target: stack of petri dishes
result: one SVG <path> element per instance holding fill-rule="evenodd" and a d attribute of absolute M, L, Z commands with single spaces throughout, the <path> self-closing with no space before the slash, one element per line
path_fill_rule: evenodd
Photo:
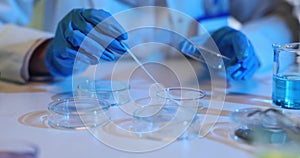
<path fill-rule="evenodd" d="M 90 128 L 97 127 L 101 126 L 108 122 L 109 120 L 105 113 L 109 108 L 109 104 L 104 100 L 100 100 L 95 98 L 74 96 L 76 97 L 65 98 L 65 99 L 56 100 L 50 103 L 48 107 L 49 114 L 48 119 L 48 123 L 51 127 L 55 128 L 64 129 L 73 129 L 77 130 Z"/>

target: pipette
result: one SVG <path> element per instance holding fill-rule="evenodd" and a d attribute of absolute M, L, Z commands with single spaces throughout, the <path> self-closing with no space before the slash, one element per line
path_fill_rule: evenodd
<path fill-rule="evenodd" d="M 149 78 L 150 76 L 150 78 L 154 83 L 158 84 L 157 80 L 151 75 L 151 74 L 144 66 L 138 59 L 131 51 L 127 46 L 127 45 L 121 42 L 121 44 L 126 50 L 129 54 L 135 61 L 144 71 L 148 76 Z"/>
<path fill-rule="evenodd" d="M 153 82 L 158 86 L 159 86 L 159 88 L 164 90 L 165 94 L 167 94 L 168 98 L 175 102 L 179 105 L 181 105 L 181 103 L 173 98 L 173 96 L 172 98 L 168 92 L 166 92 L 166 91 L 161 84 L 158 83 L 158 82 L 151 74 L 138 59 L 131 51 L 127 46 L 127 45 L 121 42 L 121 44 L 126 50 L 129 54 L 135 61 L 144 71 Z"/>
<path fill-rule="evenodd" d="M 202 46 L 196 43 L 192 42 L 192 45 L 196 46 L 197 49 L 199 49 L 199 51 L 202 50 L 211 54 L 217 57 L 230 61 L 231 59 L 223 55 L 221 55 L 221 54 L 209 49 Z"/>
<path fill-rule="evenodd" d="M 191 53 L 187 53 L 183 52 L 182 53 L 191 58 L 195 60 L 200 62 L 205 63 L 209 66 L 213 68 L 217 68 L 218 69 L 222 68 L 222 59 L 230 61 L 231 59 L 217 52 L 202 46 L 194 42 L 192 42 L 190 41 L 193 46 L 197 49 L 199 50 Z"/>

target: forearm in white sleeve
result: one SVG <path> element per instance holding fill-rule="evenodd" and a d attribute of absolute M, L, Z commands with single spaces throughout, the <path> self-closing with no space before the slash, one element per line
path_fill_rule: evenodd
<path fill-rule="evenodd" d="M 288 43 L 293 41 L 293 35 L 291 30 L 284 20 L 281 17 L 277 16 L 269 16 L 244 24 L 241 30 L 241 31 L 245 33 L 253 45 L 255 52 L 259 59 L 261 64 L 260 69 L 261 71 L 268 70 L 272 69 L 273 59 L 273 53 L 272 44 L 276 43 L 279 44 L 283 44 Z"/>
<path fill-rule="evenodd" d="M 39 31 L 13 25 L 0 25 L 0 80 L 6 80 L 21 83 L 26 83 L 29 79 L 29 61 L 32 54 L 35 49 L 42 43 L 53 36 L 51 34 Z"/>

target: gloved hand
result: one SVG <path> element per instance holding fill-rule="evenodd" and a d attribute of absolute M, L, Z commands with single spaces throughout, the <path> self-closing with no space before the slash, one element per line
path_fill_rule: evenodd
<path fill-rule="evenodd" d="M 55 76 L 70 76 L 73 72 L 77 73 L 83 71 L 90 64 L 97 64 L 101 58 L 105 60 L 111 61 L 115 59 L 113 52 L 120 54 L 126 53 L 126 50 L 121 42 L 127 39 L 128 35 L 122 27 L 109 13 L 102 10 L 90 9 L 75 9 L 70 12 L 60 21 L 56 30 L 55 36 L 46 50 L 46 54 L 44 60 L 47 67 L 51 74 Z"/>
<path fill-rule="evenodd" d="M 214 40 L 222 55 L 230 59 L 230 61 L 224 60 L 224 63 L 226 67 L 227 74 L 227 78 L 235 80 L 246 80 L 252 77 L 257 69 L 259 68 L 260 64 L 258 58 L 257 58 L 251 43 L 245 35 L 241 32 L 237 30 L 233 29 L 229 27 L 223 27 L 213 33 L 211 37 Z M 190 53 L 198 50 L 190 45 L 185 44 L 181 46 L 181 51 Z"/>
<path fill-rule="evenodd" d="M 246 80 L 252 77 L 257 69 L 259 68 L 260 64 L 253 47 L 251 43 L 246 36 L 241 32 L 232 28 L 228 27 L 224 27 L 212 33 L 212 38 L 213 38 L 221 53 L 223 55 L 230 58 L 232 60 L 227 63 L 225 63 L 226 65 L 226 69 L 228 77 L 233 79 L 236 80 Z"/>

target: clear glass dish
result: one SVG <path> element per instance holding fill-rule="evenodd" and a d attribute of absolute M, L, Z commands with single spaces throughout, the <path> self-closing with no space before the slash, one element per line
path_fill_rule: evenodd
<path fill-rule="evenodd" d="M 143 98 L 136 100 L 137 103 L 144 102 L 149 103 L 136 109 L 133 114 L 134 119 L 131 124 L 127 123 L 128 130 L 132 131 L 140 137 L 151 138 L 149 139 L 168 141 L 173 141 L 177 140 L 190 139 L 198 136 L 200 125 L 199 118 L 197 114 L 199 108 L 203 107 L 201 101 L 205 96 L 205 92 L 201 90 L 189 88 L 175 87 L 163 89 L 157 91 L 157 98 L 151 98 L 156 101 L 149 102 L 150 98 Z"/>
<path fill-rule="evenodd" d="M 92 97 L 100 99 L 105 100 L 112 106 L 120 105 L 128 103 L 130 100 L 130 96 L 129 92 L 130 86 L 126 83 L 121 81 L 113 80 L 86 80 L 86 81 L 79 83 L 77 87 L 77 92 L 79 96 L 85 96 Z"/>
<path fill-rule="evenodd" d="M 242 142 L 250 144 L 267 144 L 272 145 L 287 144 L 293 141 L 299 141 L 300 127 L 298 121 L 294 120 L 294 116 L 290 113 L 280 109 L 270 108 L 267 109 L 263 108 L 248 108 L 244 109 L 240 109 L 233 111 L 231 115 L 232 123 L 232 128 L 230 134 L 233 139 Z"/>
<path fill-rule="evenodd" d="M 56 100 L 50 103 L 48 107 L 48 123 L 51 127 L 55 128 L 64 129 L 73 129 L 77 130 L 90 128 L 97 127 L 104 125 L 109 122 L 109 118 L 106 113 L 110 106 L 106 101 L 88 97 L 72 97 L 67 99 Z"/>

